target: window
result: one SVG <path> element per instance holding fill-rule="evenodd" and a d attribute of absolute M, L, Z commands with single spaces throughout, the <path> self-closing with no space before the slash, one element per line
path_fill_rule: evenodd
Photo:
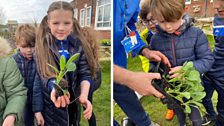
<path fill-rule="evenodd" d="M 86 24 L 87 26 L 91 26 L 91 6 L 90 6 L 86 8 Z"/>
<path fill-rule="evenodd" d="M 191 4 L 191 0 L 185 0 L 185 4 Z"/>
<path fill-rule="evenodd" d="M 110 0 L 97 0 L 96 16 L 96 18 L 95 25 L 97 29 L 107 30 L 110 29 L 111 25 L 111 5 Z"/>
<path fill-rule="evenodd" d="M 78 9 L 76 9 L 78 8 L 74 9 L 74 18 L 78 19 Z"/>
<path fill-rule="evenodd" d="M 91 6 L 87 7 L 86 7 L 80 10 L 80 24 L 82 27 L 87 26 L 91 26 Z"/>
<path fill-rule="evenodd" d="M 85 16 L 85 9 L 81 9 L 80 12 L 80 24 L 83 28 L 85 24 L 85 18 L 84 20 Z"/>

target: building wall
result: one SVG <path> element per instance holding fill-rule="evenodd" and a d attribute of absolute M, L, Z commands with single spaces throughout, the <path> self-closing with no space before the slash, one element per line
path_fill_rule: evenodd
<path fill-rule="evenodd" d="M 207 0 L 207 11 L 204 9 L 206 8 L 205 4 L 205 0 L 191 0 L 191 4 L 186 4 L 186 7 L 188 7 L 188 12 L 191 16 L 198 17 L 213 17 L 215 13 L 215 10 L 213 8 L 213 2 L 212 2 L 209 0 Z M 196 12 L 194 12 L 194 7 L 196 6 L 200 6 L 200 11 Z"/>
<path fill-rule="evenodd" d="M 78 20 L 80 23 L 80 10 L 84 8 L 85 8 L 85 3 L 87 6 L 87 7 L 91 6 L 92 2 L 92 0 L 74 0 L 70 3 L 74 6 L 73 7 L 78 9 Z M 96 37 L 99 39 L 110 39 L 111 37 L 111 31 L 109 30 L 97 30 L 98 34 L 97 32 L 98 36 Z M 93 12 L 91 16 L 92 20 L 91 18 L 91 28 L 92 26 L 95 30 L 95 22 L 96 12 L 96 8 L 97 0 L 93 0 L 94 3 L 92 8 L 92 12 Z"/>

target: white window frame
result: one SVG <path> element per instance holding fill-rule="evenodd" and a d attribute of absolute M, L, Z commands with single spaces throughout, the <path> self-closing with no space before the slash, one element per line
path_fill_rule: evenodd
<path fill-rule="evenodd" d="M 91 15 L 92 17 L 91 11 L 92 7 L 90 6 L 86 7 L 85 7 L 81 9 L 80 10 L 80 26 L 82 27 L 87 26 L 91 26 Z M 90 12 L 90 15 L 88 15 L 88 10 L 87 12 L 88 8 Z M 82 18 L 82 13 L 84 15 Z"/>
<path fill-rule="evenodd" d="M 86 14 L 85 19 L 85 23 L 86 21 L 85 26 L 91 26 L 91 18 L 92 14 L 91 13 L 92 8 L 93 7 L 90 6 L 86 7 L 86 11 L 84 12 L 86 12 L 85 16 Z M 87 12 L 88 8 L 90 11 L 90 15 L 88 17 L 88 10 Z M 89 18 L 89 23 L 88 21 Z"/>
<path fill-rule="evenodd" d="M 80 26 L 83 27 L 85 26 L 85 9 L 83 8 L 84 9 L 80 9 Z M 84 15 L 82 15 L 82 13 L 84 10 Z M 83 21 L 83 22 L 82 23 L 82 21 Z"/>
<path fill-rule="evenodd" d="M 111 28 L 111 21 L 112 11 L 111 10 L 112 10 L 111 7 L 112 6 L 111 3 L 112 2 L 98 6 L 98 1 L 100 0 L 97 0 L 96 12 L 95 21 L 95 29 L 98 30 L 110 30 Z M 99 7 L 102 7 L 103 5 L 103 7 L 107 5 L 109 5 L 110 4 L 110 21 L 108 21 L 107 22 L 109 22 L 110 24 L 110 26 L 108 27 L 97 27 L 97 23 L 99 23 L 98 18 L 98 11 Z M 103 20 L 104 16 L 104 12 L 103 10 L 103 15 L 102 20 Z M 105 22 L 105 21 L 99 21 L 103 23 Z M 104 8 L 103 9 L 104 11 Z"/>
<path fill-rule="evenodd" d="M 191 4 L 191 0 L 185 0 L 185 4 L 188 5 L 186 4 Z"/>
<path fill-rule="evenodd" d="M 74 11 L 74 18 L 78 19 L 78 8 L 75 8 Z"/>

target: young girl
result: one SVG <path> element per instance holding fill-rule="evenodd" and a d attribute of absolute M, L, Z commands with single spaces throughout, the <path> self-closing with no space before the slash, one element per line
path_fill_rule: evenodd
<path fill-rule="evenodd" d="M 160 51 L 167 56 L 171 64 L 170 73 L 171 74 L 170 78 L 176 77 L 175 71 L 179 70 L 186 61 L 192 61 L 196 70 L 201 74 L 207 72 L 211 67 L 213 63 L 214 59 L 209 46 L 207 38 L 203 31 L 197 28 L 192 26 L 191 22 L 186 23 L 186 22 L 183 18 L 185 12 L 185 8 L 183 6 L 182 2 L 177 0 L 151 0 L 150 9 L 154 18 L 158 21 L 158 32 L 152 37 L 151 44 L 151 49 Z M 201 116 L 199 110 L 195 107 L 191 106 L 190 120 L 191 120 L 194 126 L 201 126 L 202 122 Z M 174 108 L 174 111 L 177 116 L 178 120 L 179 126 L 186 126 L 186 115 L 182 109 L 178 108 Z M 153 63 L 149 65 L 153 68 Z"/>
<path fill-rule="evenodd" d="M 80 115 L 80 105 L 74 102 L 77 97 L 80 103 L 86 108 L 84 112 L 84 116 L 87 120 L 91 117 L 92 113 L 92 106 L 88 98 L 89 89 L 92 82 L 91 73 L 91 69 L 94 61 L 92 52 L 85 39 L 83 35 L 77 20 L 73 18 L 73 7 L 69 3 L 61 1 L 57 1 L 52 3 L 49 7 L 47 14 L 43 19 L 38 30 L 37 35 L 36 44 L 35 51 L 36 49 L 37 62 L 39 69 L 40 74 L 44 82 L 44 109 L 43 115 L 45 119 L 45 124 L 46 126 L 79 125 Z M 73 72 L 69 72 L 64 79 L 66 79 L 68 83 L 69 87 L 69 94 L 57 97 L 56 96 L 56 91 L 53 86 L 53 79 L 54 81 L 56 76 L 53 70 L 46 64 L 50 64 L 56 67 L 60 66 L 59 65 L 59 59 L 61 55 L 65 56 L 67 61 L 75 53 L 80 53 L 80 55 L 75 62 L 77 66 L 76 70 Z"/>

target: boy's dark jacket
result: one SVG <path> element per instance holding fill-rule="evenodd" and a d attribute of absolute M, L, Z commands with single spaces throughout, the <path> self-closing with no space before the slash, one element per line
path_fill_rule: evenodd
<path fill-rule="evenodd" d="M 211 67 L 214 61 L 213 55 L 211 52 L 209 45 L 208 40 L 206 36 L 203 32 L 203 31 L 198 28 L 192 26 L 192 21 L 188 19 L 189 17 L 187 16 L 183 18 L 185 20 L 181 26 L 175 33 L 171 34 L 168 33 L 164 31 L 159 27 L 157 27 L 159 32 L 152 37 L 151 46 L 152 50 L 157 50 L 163 53 L 169 60 L 171 64 L 171 67 L 180 66 L 181 66 L 187 61 L 192 61 L 194 64 L 195 69 L 199 71 L 201 73 L 207 72 Z M 153 70 L 153 66 L 156 64 L 152 62 L 150 66 L 152 69 L 151 68 L 149 69 Z"/>
<path fill-rule="evenodd" d="M 37 71 L 37 67 L 35 62 L 34 59 L 30 60 L 30 61 L 25 58 L 25 57 L 21 55 L 19 49 L 17 53 L 13 55 L 13 57 L 15 60 L 17 64 L 21 74 L 23 76 L 25 85 L 28 89 L 27 96 L 27 104 L 32 105 L 32 109 L 34 113 L 37 112 L 41 112 L 43 109 L 43 101 L 42 86 L 41 88 L 42 82 Z"/>
<path fill-rule="evenodd" d="M 48 88 L 48 83 L 49 85 L 51 79 L 46 79 L 48 80 L 44 80 L 44 89 L 43 87 L 44 93 L 44 106 L 43 115 L 45 119 L 45 126 L 68 126 L 69 122 L 75 126 L 79 126 L 80 116 L 80 111 L 81 111 L 79 103 L 74 102 L 74 103 L 69 105 L 68 107 L 62 108 L 56 108 L 53 103 L 50 99 L 50 91 Z M 81 43 L 79 39 L 75 37 L 70 36 L 68 37 L 69 43 L 69 52 L 71 56 L 77 53 L 80 53 L 80 55 L 76 60 L 75 62 L 77 66 L 77 69 L 73 72 L 69 72 L 66 77 L 68 82 L 69 82 L 69 91 L 72 98 L 73 99 L 77 98 L 80 94 L 80 90 L 79 83 L 83 80 L 91 80 L 91 75 L 90 71 Z M 60 56 L 58 52 L 58 47 L 49 47 L 54 54 L 56 62 L 57 63 L 59 63 L 59 58 Z M 70 112 L 73 117 L 69 117 L 69 112 Z M 72 123 L 70 119 L 74 120 L 73 121 Z"/>
<path fill-rule="evenodd" d="M 223 82 L 224 80 L 224 18 L 219 18 L 217 14 L 214 19 L 213 24 L 214 24 L 213 29 L 215 41 L 215 47 L 213 52 L 214 54 L 215 61 L 212 67 L 206 74 L 206 75 L 211 77 L 212 78 L 219 80 Z"/>

